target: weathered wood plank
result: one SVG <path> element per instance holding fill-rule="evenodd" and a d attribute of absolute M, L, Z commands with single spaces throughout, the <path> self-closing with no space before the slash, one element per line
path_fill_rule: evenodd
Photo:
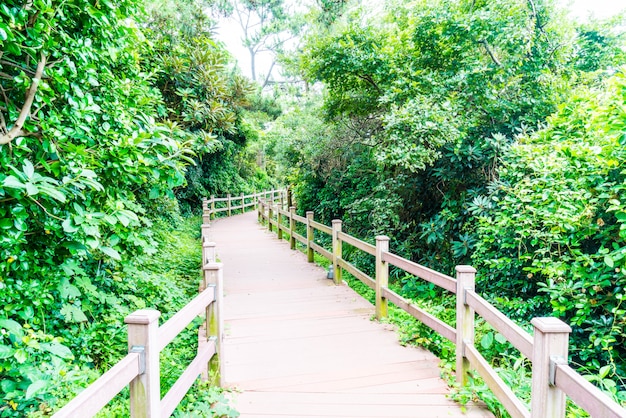
<path fill-rule="evenodd" d="M 325 233 L 329 235 L 333 234 L 332 233 L 332 228 L 321 223 L 315 221 L 311 221 L 311 223 L 310 223 L 313 228 L 317 230 Z"/>
<path fill-rule="evenodd" d="M 383 288 L 383 296 L 400 308 L 410 314 L 415 318 L 429 327 L 450 341 L 455 343 L 456 337 L 456 330 L 444 322 L 425 311 L 413 303 L 387 288 Z"/>
<path fill-rule="evenodd" d="M 456 294 L 456 279 L 428 268 L 389 252 L 384 252 L 382 259 L 386 262 L 400 268 L 409 273 L 430 282 L 451 292 Z"/>
<path fill-rule="evenodd" d="M 558 364 L 556 367 L 555 382 L 556 386 L 562 390 L 578 405 L 590 413 L 591 417 L 614 418 L 626 418 L 626 410 L 623 408 L 595 386 L 581 376 L 567 364 Z"/>
<path fill-rule="evenodd" d="M 342 241 L 359 249 L 371 255 L 375 256 L 375 246 L 371 244 L 365 242 L 343 232 L 338 232 L 338 238 Z"/>
<path fill-rule="evenodd" d="M 159 353 L 168 344 L 194 319 L 199 315 L 203 313 L 206 307 L 215 300 L 215 287 L 207 287 L 204 291 L 197 296 L 166 322 L 159 327 L 158 349 Z"/>
<path fill-rule="evenodd" d="M 452 412 L 457 408 L 453 401 L 446 399 L 444 395 L 423 394 L 419 395 L 375 394 L 367 394 L 355 396 L 354 394 L 320 392 L 311 394 L 287 391 L 273 393 L 263 392 L 249 392 L 240 396 L 240 411 L 243 417 L 284 417 L 297 418 L 301 417 L 366 418 L 392 417 L 399 418 L 411 418 L 422 417 L 426 418 L 441 417 L 466 418 L 489 417 L 484 411 L 469 405 L 466 414 L 460 411 Z"/>
<path fill-rule="evenodd" d="M 139 374 L 139 359 L 140 355 L 137 353 L 128 353 L 124 358 L 66 405 L 52 416 L 54 418 L 91 417 L 97 413 Z"/>
<path fill-rule="evenodd" d="M 253 213 L 220 220 L 213 225 L 212 238 L 219 242 L 219 255 L 224 264 L 225 290 L 224 316 L 227 330 L 224 344 L 226 351 L 227 383 L 241 390 L 235 401 L 242 418 L 262 417 L 371 417 L 382 418 L 401 417 L 402 408 L 413 408 L 405 415 L 412 417 L 450 416 L 454 417 L 493 416 L 483 409 L 476 409 L 480 415 L 463 415 L 462 408 L 445 398 L 449 388 L 439 377 L 438 359 L 427 351 L 411 347 L 402 347 L 390 325 L 371 321 L 373 306 L 345 285 L 336 285 L 325 277 L 327 271 L 307 262 L 307 256 L 297 251 L 290 251 L 288 242 L 276 240 L 262 228 L 257 227 Z M 433 402 L 434 397 L 448 405 L 438 405 L 431 415 L 422 415 L 427 410 L 422 402 Z M 402 394 L 414 404 L 397 404 Z M 363 408 L 364 399 L 372 398 L 371 407 Z"/>
<path fill-rule="evenodd" d="M 332 261 L 332 253 L 324 248 L 320 245 L 314 242 L 311 242 L 310 244 L 314 251 L 315 251 L 327 259 Z"/>
<path fill-rule="evenodd" d="M 370 277 L 370 276 L 363 272 L 353 265 L 342 259 L 338 259 L 337 262 L 340 267 L 344 269 L 351 274 L 356 278 L 365 284 L 372 289 L 375 289 L 376 283 L 375 285 L 375 280 Z"/>
<path fill-rule="evenodd" d="M 499 377 L 495 371 L 473 345 L 469 344 L 464 347 L 465 354 L 473 368 L 477 370 L 485 382 L 513 418 L 530 418 L 530 413 L 526 406 L 520 401 L 504 381 Z"/>
<path fill-rule="evenodd" d="M 200 374 L 202 370 L 207 368 L 207 363 L 216 352 L 216 348 L 215 343 L 211 341 L 202 349 L 177 380 L 161 401 L 161 418 L 168 418 L 176 408 Z"/>
<path fill-rule="evenodd" d="M 507 317 L 474 291 L 468 291 L 466 294 L 466 301 L 472 308 L 501 334 L 526 357 L 532 361 L 533 353 L 533 339 L 529 334 Z"/>
<path fill-rule="evenodd" d="M 296 221 L 301 223 L 306 224 L 307 220 L 306 218 L 295 214 L 294 213 L 293 217 Z"/>

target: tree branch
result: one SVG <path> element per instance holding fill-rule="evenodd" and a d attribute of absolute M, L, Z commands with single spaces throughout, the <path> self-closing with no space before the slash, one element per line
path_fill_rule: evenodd
<path fill-rule="evenodd" d="M 42 51 L 40 58 L 34 77 L 32 79 L 32 83 L 27 92 L 24 104 L 21 110 L 17 120 L 9 132 L 0 136 L 0 145 L 9 143 L 18 136 L 24 135 L 22 129 L 25 122 L 30 114 L 30 110 L 33 102 L 46 65 L 46 57 Z"/>
<path fill-rule="evenodd" d="M 498 67 L 502 67 L 502 65 L 491 49 L 489 45 L 486 40 L 479 40 L 478 42 L 482 44 L 485 48 L 492 60 Z"/>
<path fill-rule="evenodd" d="M 276 63 L 276 60 L 273 60 L 271 65 L 269 69 L 266 77 L 262 86 L 262 89 L 266 87 L 268 83 L 272 73 L 272 71 Z"/>

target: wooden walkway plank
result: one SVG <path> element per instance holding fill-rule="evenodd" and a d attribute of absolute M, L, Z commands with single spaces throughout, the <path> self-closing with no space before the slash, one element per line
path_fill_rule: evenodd
<path fill-rule="evenodd" d="M 401 346 L 391 326 L 371 321 L 375 308 L 346 285 L 336 286 L 327 278 L 325 270 L 307 262 L 304 254 L 290 250 L 287 241 L 281 241 L 256 223 L 256 213 L 249 213 L 215 221 L 211 227 L 211 239 L 217 243 L 218 258 L 224 263 L 224 315 L 226 331 L 224 343 L 225 378 L 227 385 L 241 390 L 235 397 L 235 406 L 244 418 L 267 417 L 378 417 L 494 417 L 491 413 L 477 406 L 468 406 L 465 414 L 460 406 L 446 398 L 449 389 L 439 376 L 438 359 L 427 350 Z"/>

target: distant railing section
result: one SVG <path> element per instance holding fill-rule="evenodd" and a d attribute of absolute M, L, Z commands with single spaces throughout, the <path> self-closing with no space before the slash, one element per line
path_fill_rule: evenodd
<path fill-rule="evenodd" d="M 247 195 L 243 194 L 237 195 L 233 195 L 229 194 L 225 197 L 220 197 L 210 196 L 210 198 L 204 198 L 202 203 L 203 213 L 203 223 L 209 224 L 211 220 L 215 219 L 217 214 L 224 213 L 228 216 L 232 216 L 233 213 L 245 213 L 250 207 L 256 210 L 259 199 L 272 202 L 276 202 L 282 199 L 290 205 L 291 201 L 289 188 L 282 190 L 276 190 L 264 191 Z"/>
<path fill-rule="evenodd" d="M 200 285 L 200 293 L 181 310 L 162 325 L 158 326 L 159 311 L 148 309 L 136 311 L 124 319 L 128 329 L 128 353 L 124 358 L 56 413 L 52 418 L 93 417 L 124 388 L 130 385 L 130 414 L 131 418 L 169 417 L 198 377 L 202 376 L 205 381 L 211 376 L 214 384 L 222 384 L 224 380 L 222 341 L 223 334 L 222 299 L 222 264 L 215 261 L 215 244 L 208 241 L 208 224 L 202 226 L 203 248 L 202 263 L 203 279 Z M 205 314 L 205 321 L 198 334 L 198 353 L 164 397 L 160 399 L 160 376 L 159 353 L 192 321 L 201 314 Z"/>
<path fill-rule="evenodd" d="M 285 206 L 285 201 L 267 200 L 260 198 L 258 206 L 258 220 L 267 224 L 270 231 L 275 229 L 279 238 L 283 239 L 283 234 L 288 234 L 291 249 L 296 249 L 296 242 L 304 244 L 308 262 L 313 262 L 315 251 L 332 262 L 333 279 L 336 284 L 342 283 L 342 270 L 347 271 L 375 291 L 376 317 L 380 319 L 387 316 L 389 301 L 446 338 L 456 344 L 456 373 L 459 384 L 466 385 L 469 368 L 477 370 L 484 380 L 512 417 L 549 418 L 564 418 L 566 413 L 566 395 L 594 417 L 615 418 L 626 418 L 626 410 L 567 365 L 570 326 L 556 318 L 534 318 L 531 322 L 534 328 L 534 338 L 475 292 L 475 280 L 476 270 L 470 266 L 456 266 L 456 279 L 435 271 L 389 252 L 389 237 L 377 235 L 374 246 L 342 232 L 342 220 L 333 220 L 330 227 L 314 221 L 314 212 L 306 212 L 306 217 L 296 215 L 294 206 Z M 475 314 L 479 315 L 532 362 L 531 409 L 516 396 L 474 346 Z M 390 264 L 456 295 L 456 328 L 452 327 L 391 290 L 388 286 Z M 375 257 L 375 278 L 371 277 L 346 260 L 342 258 L 342 248 L 345 243 Z M 316 231 L 330 235 L 332 244 L 329 250 L 315 242 Z M 306 228 L 306 236 L 297 233 L 298 222 Z"/>

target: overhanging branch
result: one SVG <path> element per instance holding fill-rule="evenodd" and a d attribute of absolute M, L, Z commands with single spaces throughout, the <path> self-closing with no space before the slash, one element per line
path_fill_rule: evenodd
<path fill-rule="evenodd" d="M 22 129 L 26 120 L 30 114 L 30 112 L 33 102 L 46 65 L 46 57 L 42 52 L 40 56 L 40 60 L 38 63 L 35 75 L 32 79 L 32 83 L 26 94 L 25 101 L 17 120 L 11 129 L 7 133 L 0 136 L 0 145 L 9 143 L 17 137 L 25 135 Z"/>
<path fill-rule="evenodd" d="M 495 55 L 490 46 L 486 40 L 481 40 L 478 42 L 482 44 L 494 63 L 499 67 L 502 67 L 502 65 L 498 58 Z"/>

